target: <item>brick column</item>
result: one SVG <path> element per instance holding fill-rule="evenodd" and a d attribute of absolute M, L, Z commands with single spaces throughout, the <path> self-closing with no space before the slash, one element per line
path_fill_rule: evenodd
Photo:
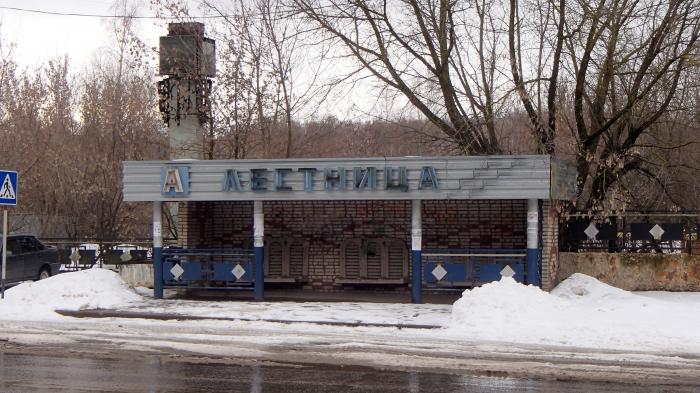
<path fill-rule="evenodd" d="M 197 236 L 193 235 L 198 232 L 196 226 L 191 222 L 191 218 L 194 214 L 195 202 L 177 202 L 178 206 L 176 210 L 177 214 L 176 225 L 177 226 L 178 246 L 184 248 L 192 248 L 192 243 Z"/>
<path fill-rule="evenodd" d="M 559 257 L 558 242 L 558 222 L 557 201 L 544 200 L 542 207 L 542 271 L 542 289 L 546 290 L 550 290 L 558 284 Z"/>

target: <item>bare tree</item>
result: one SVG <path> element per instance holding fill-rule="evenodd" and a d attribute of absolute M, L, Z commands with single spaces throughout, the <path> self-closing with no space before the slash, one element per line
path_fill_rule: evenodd
<path fill-rule="evenodd" d="M 151 73 L 134 54 L 128 38 L 129 20 L 125 19 L 116 28 L 121 34 L 115 36 L 116 50 L 103 52 L 105 58 L 96 60 L 91 69 L 82 74 L 73 73 L 66 57 L 52 60 L 36 70 L 17 70 L 10 61 L 2 74 L 0 101 L 0 143 L 5 164 L 20 171 L 22 202 L 16 212 L 21 215 L 51 218 L 59 217 L 64 224 L 64 234 L 75 239 L 84 237 L 108 239 L 147 235 L 148 231 L 139 225 L 142 217 L 149 217 L 149 212 L 139 208 L 127 208 L 123 203 L 121 181 L 123 160 L 153 159 L 162 158 L 165 151 L 164 135 L 155 107 L 155 95 Z"/>
<path fill-rule="evenodd" d="M 567 13 L 577 16 L 568 20 L 575 24 L 567 26 L 568 73 L 573 81 L 573 105 L 568 128 L 575 137 L 580 196 L 577 205 L 582 208 L 595 208 L 606 199 L 606 194 L 617 181 L 631 173 L 642 174 L 652 179 L 657 176 L 656 165 L 650 158 L 656 150 L 669 148 L 648 139 L 656 125 L 667 124 L 673 114 L 685 106 L 681 99 L 686 89 L 697 91 L 698 84 L 693 76 L 697 71 L 698 41 L 700 34 L 700 2 L 688 0 L 641 2 L 633 0 L 619 0 L 608 2 L 602 0 L 596 3 L 574 3 Z M 692 139 L 675 145 L 680 146 Z"/>
<path fill-rule="evenodd" d="M 662 142 L 658 127 L 662 124 L 676 128 L 675 136 L 683 131 L 673 119 L 678 111 L 688 113 L 682 97 L 697 90 L 698 53 L 699 5 L 697 0 L 655 0 L 644 2 L 633 0 L 510 0 L 506 2 L 481 0 L 467 4 L 461 2 L 398 0 L 340 2 L 333 0 L 291 0 L 292 8 L 327 38 L 344 45 L 346 58 L 358 63 L 357 75 L 371 75 L 383 85 L 399 92 L 465 154 L 489 154 L 503 152 L 503 143 L 518 127 L 509 121 L 524 113 L 533 141 L 519 150 L 569 156 L 577 162 L 579 189 L 578 208 L 600 209 L 621 179 L 627 176 L 645 176 L 663 190 L 664 182 L 660 180 L 660 151 L 675 150 L 698 141 L 688 134 L 681 140 Z"/>
<path fill-rule="evenodd" d="M 359 68 L 355 73 L 367 72 L 382 83 L 398 91 L 430 121 L 434 124 L 466 154 L 488 154 L 501 152 L 494 121 L 499 107 L 506 98 L 497 73 L 498 54 L 502 44 L 492 12 L 497 8 L 492 1 L 477 1 L 472 10 L 465 3 L 448 1 L 424 2 L 409 0 L 369 2 L 363 1 L 337 2 L 333 0 L 293 0 L 293 7 L 328 37 L 343 44 L 348 57 L 358 62 Z M 478 60 L 470 61 L 472 54 L 478 54 Z M 475 16 L 479 24 L 475 28 L 472 24 Z"/>
<path fill-rule="evenodd" d="M 536 71 L 532 82 L 535 92 L 531 93 L 524 75 L 523 66 L 523 53 L 522 49 L 523 21 L 520 12 L 520 4 L 518 0 L 509 0 L 508 30 L 508 49 L 512 81 L 522 106 L 529 120 L 533 135 L 535 139 L 538 153 L 555 154 L 555 138 L 557 127 L 557 108 L 560 103 L 557 99 L 559 77 L 564 40 L 565 10 L 566 0 L 548 1 L 536 1 L 528 7 L 534 14 L 532 26 L 527 32 L 526 37 L 537 37 L 536 56 L 536 64 L 527 64 Z M 548 65 L 550 69 L 548 75 L 543 74 Z M 556 31 L 555 35 L 548 34 L 552 30 Z M 542 106 L 542 101 L 546 101 L 546 107 Z"/>

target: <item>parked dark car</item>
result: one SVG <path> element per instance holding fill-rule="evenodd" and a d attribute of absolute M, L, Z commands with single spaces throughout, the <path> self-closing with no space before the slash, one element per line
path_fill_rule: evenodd
<path fill-rule="evenodd" d="M 7 240 L 7 252 L 6 283 L 12 283 L 30 280 L 39 280 L 47 278 L 58 273 L 60 268 L 57 249 L 53 246 L 47 246 L 43 244 L 33 235 L 8 235 Z"/>

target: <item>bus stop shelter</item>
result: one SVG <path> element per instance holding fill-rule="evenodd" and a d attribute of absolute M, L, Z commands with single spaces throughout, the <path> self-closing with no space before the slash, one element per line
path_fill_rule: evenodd
<path fill-rule="evenodd" d="M 266 286 L 321 291 L 373 290 L 406 292 L 414 303 L 421 303 L 423 291 L 460 290 L 496 280 L 504 266 L 512 267 L 517 280 L 549 289 L 556 282 L 557 203 L 575 198 L 575 168 L 569 163 L 545 155 L 479 156 L 314 159 L 124 161 L 123 183 L 124 199 L 129 202 L 151 202 L 153 206 L 153 257 L 155 297 L 162 297 L 163 287 L 250 290 L 257 301 L 263 299 Z M 178 203 L 178 247 L 162 248 L 163 202 Z"/>

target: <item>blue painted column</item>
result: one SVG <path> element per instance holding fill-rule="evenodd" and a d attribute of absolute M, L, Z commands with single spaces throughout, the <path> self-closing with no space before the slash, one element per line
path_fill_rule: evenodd
<path fill-rule="evenodd" d="M 422 234 L 421 211 L 421 200 L 412 200 L 412 227 L 411 231 L 412 239 L 412 302 L 416 304 L 422 303 L 422 265 L 421 261 L 422 255 Z"/>
<path fill-rule="evenodd" d="M 539 216 L 538 199 L 528 199 L 527 222 L 527 283 L 536 286 L 540 286 L 540 261 L 539 238 L 538 234 L 539 226 Z"/>
<path fill-rule="evenodd" d="M 163 272 L 162 249 L 163 244 L 162 239 L 162 202 L 158 201 L 153 201 L 153 248 L 152 255 L 153 261 L 154 281 L 153 285 L 154 291 L 154 297 L 158 299 L 163 299 Z"/>
<path fill-rule="evenodd" d="M 263 300 L 264 292 L 264 222 L 263 201 L 253 201 L 253 223 L 254 245 L 254 299 L 259 301 Z"/>

